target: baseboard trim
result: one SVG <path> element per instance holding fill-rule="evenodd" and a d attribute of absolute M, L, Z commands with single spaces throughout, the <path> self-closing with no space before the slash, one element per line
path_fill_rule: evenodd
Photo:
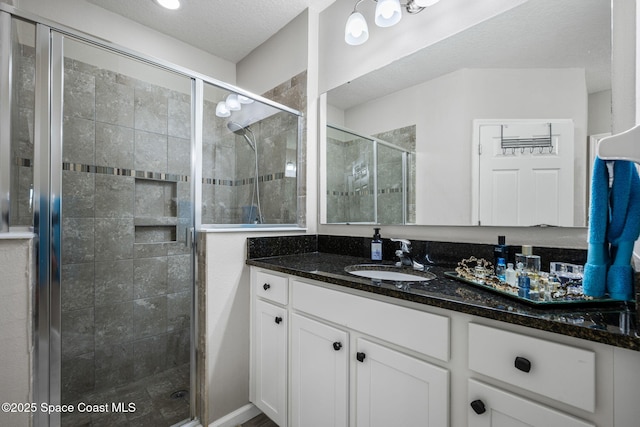
<path fill-rule="evenodd" d="M 253 418 L 261 413 L 261 412 L 256 406 L 250 403 L 230 413 L 223 417 L 218 419 L 209 425 L 209 427 L 236 427 L 241 424 Z"/>

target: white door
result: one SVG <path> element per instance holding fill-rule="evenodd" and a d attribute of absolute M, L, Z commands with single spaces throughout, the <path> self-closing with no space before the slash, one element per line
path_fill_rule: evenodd
<path fill-rule="evenodd" d="M 349 338 L 346 332 L 296 314 L 291 315 L 291 344 L 292 348 L 291 393 L 292 415 L 291 425 L 295 427 L 346 427 L 348 423 L 348 388 Z"/>
<path fill-rule="evenodd" d="M 449 422 L 449 398 L 448 371 L 402 353 L 363 339 L 358 339 L 356 356 L 356 426 L 361 427 L 393 427 L 447 426 Z"/>
<path fill-rule="evenodd" d="M 480 225 L 518 226 L 546 225 L 565 226 L 574 226 L 574 128 L 572 120 L 537 121 L 495 120 L 474 120 L 474 141 L 478 147 L 478 180 L 473 187 L 478 189 L 476 198 L 478 214 L 473 216 Z M 503 141 L 518 139 L 527 145 L 527 140 L 545 138 L 551 138 L 551 147 L 532 148 L 527 146 L 518 148 L 504 148 Z M 549 123 L 551 123 L 551 136 L 549 132 Z"/>
<path fill-rule="evenodd" d="M 254 339 L 255 343 L 254 350 L 255 398 L 253 403 L 272 420 L 280 426 L 286 426 L 286 390 L 287 382 L 286 378 L 287 358 L 287 313 L 285 309 L 257 299 L 254 308 Z"/>
<path fill-rule="evenodd" d="M 469 380 L 468 385 L 468 427 L 595 427 L 594 425 L 564 413 L 549 408 L 474 380 Z"/>

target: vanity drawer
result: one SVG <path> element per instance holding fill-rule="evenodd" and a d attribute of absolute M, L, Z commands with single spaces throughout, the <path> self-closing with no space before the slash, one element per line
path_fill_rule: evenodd
<path fill-rule="evenodd" d="M 261 298 L 275 302 L 284 305 L 288 305 L 288 278 L 281 276 L 257 270 L 254 283 L 256 295 Z"/>
<path fill-rule="evenodd" d="M 474 371 L 579 408 L 591 412 L 595 411 L 595 353 L 590 351 L 476 324 L 469 323 L 469 368 Z"/>
<path fill-rule="evenodd" d="M 376 300 L 293 280 L 292 285 L 292 304 L 293 308 L 337 324 L 369 335 L 444 361 L 449 361 L 449 318 Z"/>

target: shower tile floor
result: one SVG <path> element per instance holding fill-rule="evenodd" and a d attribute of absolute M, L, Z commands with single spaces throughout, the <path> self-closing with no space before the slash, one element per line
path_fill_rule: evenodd
<path fill-rule="evenodd" d="M 82 413 L 76 412 L 62 415 L 61 420 L 62 427 L 93 427 L 112 426 L 116 425 L 126 427 L 167 427 L 189 418 L 189 394 L 183 397 L 171 397 L 174 392 L 184 390 L 188 391 L 190 383 L 189 374 L 189 363 L 140 380 L 126 385 L 88 394 L 78 401 L 73 402 L 75 408 L 79 402 L 101 405 L 108 404 L 110 411 L 112 403 L 135 404 L 135 412 Z"/>

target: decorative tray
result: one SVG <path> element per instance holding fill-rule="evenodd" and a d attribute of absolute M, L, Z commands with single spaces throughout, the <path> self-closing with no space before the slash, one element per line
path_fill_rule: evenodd
<path fill-rule="evenodd" d="M 534 299 L 522 297 L 515 292 L 501 289 L 493 285 L 494 281 L 486 281 L 489 283 L 479 280 L 471 280 L 461 276 L 456 272 L 443 272 L 446 276 L 473 286 L 488 290 L 504 296 L 530 305 L 541 307 L 552 307 L 569 305 L 573 306 L 586 305 L 619 304 L 623 301 L 606 298 L 595 298 L 582 295 L 571 295 L 558 298 L 545 299 L 539 298 Z M 502 283 L 504 289 L 509 289 L 508 285 Z"/>

